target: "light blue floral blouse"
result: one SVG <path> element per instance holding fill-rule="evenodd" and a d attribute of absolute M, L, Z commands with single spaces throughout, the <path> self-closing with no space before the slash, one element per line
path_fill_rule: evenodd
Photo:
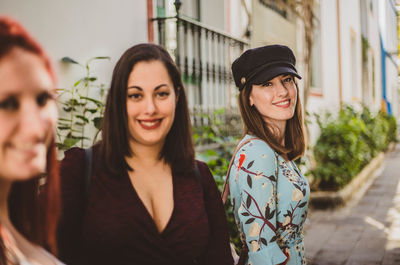
<path fill-rule="evenodd" d="M 242 237 L 246 241 L 249 251 L 248 265 L 270 265 L 279 264 L 285 261 L 286 257 L 283 251 L 285 247 L 289 254 L 288 265 L 306 264 L 302 232 L 307 213 L 309 193 L 309 186 L 307 181 L 293 161 L 287 161 L 260 139 L 254 139 L 242 146 L 235 156 L 233 164 L 229 174 L 229 182 L 231 198 L 236 222 Z M 241 141 L 255 137 L 246 135 Z"/>

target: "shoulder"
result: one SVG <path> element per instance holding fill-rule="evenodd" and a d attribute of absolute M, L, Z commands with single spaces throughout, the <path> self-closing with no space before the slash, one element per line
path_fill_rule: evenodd
<path fill-rule="evenodd" d="M 76 147 L 72 147 L 74 148 L 69 149 L 64 152 L 64 157 L 61 162 L 61 168 L 65 167 L 69 167 L 71 165 L 75 165 L 84 163 L 85 159 L 85 149 Z"/>
<path fill-rule="evenodd" d="M 59 260 L 52 254 L 48 252 L 48 251 L 43 248 L 40 247 L 39 249 L 48 260 L 46 261 L 50 264 L 61 265 L 66 265 L 63 263 Z"/>
<path fill-rule="evenodd" d="M 0 239 L 4 241 L 5 245 L 4 251 L 6 257 L 16 261 L 17 264 L 31 264 L 28 258 L 27 252 L 23 252 L 21 248 L 18 247 L 18 239 L 11 233 L 12 232 L 0 223 Z M 64 265 L 51 254 L 40 246 L 34 245 L 30 242 L 28 242 L 30 249 L 35 252 L 36 260 L 42 264 L 49 264 Z"/>
<path fill-rule="evenodd" d="M 209 170 L 209 169 L 206 163 L 202 161 L 198 160 L 195 160 L 196 165 L 198 166 L 199 170 Z"/>
<path fill-rule="evenodd" d="M 85 153 L 85 149 L 76 147 L 74 147 L 64 152 L 64 156 L 65 155 L 60 164 L 60 175 L 62 183 L 64 186 L 68 183 L 73 183 L 70 185 L 75 185 L 74 182 L 79 180 L 85 169 L 86 161 Z"/>
<path fill-rule="evenodd" d="M 72 147 L 64 152 L 64 159 L 70 159 L 80 157 L 84 155 L 85 149 L 77 147 Z"/>
<path fill-rule="evenodd" d="M 266 156 L 271 157 L 275 157 L 275 152 L 266 142 L 261 139 L 254 136 L 248 135 L 246 135 L 239 143 L 237 146 L 238 149 L 235 157 L 239 156 L 240 154 L 244 154 L 247 156 L 251 155 L 250 156 L 254 155 L 263 157 L 265 158 Z"/>
<path fill-rule="evenodd" d="M 242 175 L 247 176 L 248 174 L 253 175 L 259 175 L 262 173 L 267 176 L 274 174 L 277 166 L 277 153 L 264 141 L 258 138 L 252 137 L 247 135 L 239 142 L 238 149 L 233 159 L 232 166 L 228 174 L 235 176 L 234 180 L 238 183 L 248 178 L 240 178 L 237 176 Z M 234 181 L 230 178 L 230 182 Z"/>
<path fill-rule="evenodd" d="M 62 163 L 77 162 L 79 162 L 84 163 L 86 158 L 85 150 L 87 149 L 76 147 L 72 147 L 64 152 L 64 158 L 62 159 Z M 99 145 L 95 145 L 89 148 L 91 148 L 93 158 L 94 158 L 98 159 L 100 155 L 100 149 Z"/>
<path fill-rule="evenodd" d="M 212 178 L 212 174 L 208 166 L 205 162 L 199 160 L 195 160 L 195 163 L 198 168 L 199 171 L 202 178 Z"/>
<path fill-rule="evenodd" d="M 199 170 L 201 176 L 201 180 L 204 186 L 204 187 L 208 188 L 211 186 L 216 187 L 216 183 L 211 171 L 210 170 L 208 166 L 205 162 L 197 160 L 195 160 L 195 162 Z"/>

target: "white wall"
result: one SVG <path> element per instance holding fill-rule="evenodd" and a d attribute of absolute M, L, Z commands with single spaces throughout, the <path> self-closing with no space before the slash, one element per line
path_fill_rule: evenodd
<path fill-rule="evenodd" d="M 339 85 L 339 67 L 337 15 L 337 1 L 327 0 L 320 0 L 321 12 L 321 39 L 322 91 L 322 95 L 311 94 L 308 105 L 308 109 L 309 113 L 321 113 L 325 110 L 336 112 L 339 108 L 340 104 Z M 341 0 L 339 13 L 340 15 L 341 67 L 342 81 L 342 97 L 343 103 L 362 103 L 362 56 L 360 14 L 360 2 L 357 0 Z M 373 10 L 370 11 L 369 0 L 367 5 L 368 13 L 368 38 L 370 47 L 368 56 L 370 93 L 370 101 L 368 105 L 372 110 L 377 111 L 380 109 L 382 96 L 381 61 L 381 53 L 378 20 L 378 2 L 382 0 L 373 0 Z M 317 126 L 314 124 L 310 126 L 311 142 L 315 141 L 319 133 Z M 375 99 L 372 98 L 372 75 L 374 71 L 374 75 Z M 355 54 L 351 50 L 351 39 L 353 35 L 355 42 Z M 352 58 L 354 58 L 356 63 L 352 69 Z M 372 65 L 372 57 L 374 57 L 374 65 Z M 391 73 L 390 76 L 397 76 Z"/>
<path fill-rule="evenodd" d="M 146 1 L 140 0 L 116 0 L 112 1 L 106 0 L 87 0 L 83 1 L 75 0 L 64 1 L 60 0 L 0 0 L 0 15 L 8 15 L 20 21 L 23 25 L 39 42 L 51 58 L 58 77 L 58 88 L 71 88 L 74 83 L 84 75 L 85 70 L 75 65 L 68 65 L 61 63 L 60 58 L 68 56 L 81 63 L 85 63 L 89 58 L 97 56 L 110 56 L 111 60 L 95 62 L 92 66 L 93 75 L 98 77 L 98 84 L 104 84 L 108 89 L 113 69 L 117 61 L 124 51 L 135 44 L 142 42 L 147 42 L 147 10 Z M 85 130 L 85 135 L 92 138 L 96 131 L 94 127 L 90 127 Z M 99 95 L 99 90 L 91 92 L 90 96 L 95 97 Z"/>
<path fill-rule="evenodd" d="M 225 31 L 227 30 L 226 24 L 225 13 L 226 8 L 225 5 L 225 1 L 221 0 L 200 0 L 201 6 L 201 22 L 202 22 L 208 25 L 216 28 L 220 30 Z"/>
<path fill-rule="evenodd" d="M 374 76 L 375 90 L 375 98 L 372 99 L 371 106 L 374 111 L 378 111 L 381 107 L 382 93 L 382 81 L 381 48 L 379 26 L 379 21 L 378 2 L 382 0 L 372 0 L 372 11 L 368 5 L 369 15 L 369 21 L 368 30 L 370 49 L 369 59 L 370 61 L 370 78 L 372 84 L 372 73 L 374 70 L 375 77 Z M 374 66 L 372 64 L 372 58 L 374 58 Z M 372 71 L 372 66 L 374 69 Z"/>
<path fill-rule="evenodd" d="M 337 14 L 336 1 L 326 0 L 320 1 L 321 15 L 320 22 L 321 32 L 321 66 L 322 82 L 321 95 L 310 94 L 307 111 L 312 114 L 317 113 L 322 114 L 324 110 L 333 111 L 337 111 L 340 105 L 339 96 L 339 78 L 338 55 L 338 45 Z M 311 126 L 309 126 L 312 144 L 318 136 L 319 130 L 315 123 Z"/>
<path fill-rule="evenodd" d="M 277 13 L 261 4 L 258 0 L 252 0 L 252 27 L 251 46 L 256 47 L 265 45 L 270 44 L 283 44 L 288 46 L 297 54 L 296 21 L 289 21 L 281 16 Z"/>
<path fill-rule="evenodd" d="M 361 38 L 360 15 L 360 9 L 359 0 L 347 0 L 345 1 L 340 1 L 341 45 L 342 71 L 343 101 L 347 103 L 361 102 L 362 97 L 361 92 L 362 91 L 361 86 L 362 83 L 361 78 L 362 60 L 361 55 Z M 354 36 L 355 42 L 355 54 L 352 53 L 352 45 L 351 40 Z M 356 64 L 352 68 L 352 63 Z M 355 82 L 353 82 L 353 78 L 355 78 Z"/>
<path fill-rule="evenodd" d="M 396 118 L 399 118 L 399 105 L 398 84 L 398 71 L 396 65 L 388 58 L 386 58 L 386 78 L 387 76 L 386 85 L 386 96 L 390 103 L 391 103 L 391 107 L 392 113 Z"/>
<path fill-rule="evenodd" d="M 87 0 L 83 1 L 75 0 L 64 1 L 60 0 L 0 0 L 0 14 L 11 16 L 20 21 L 42 45 L 53 61 L 58 74 L 60 87 L 69 87 L 80 75 L 81 71 L 76 67 L 65 67 L 60 64 L 60 59 L 65 56 L 69 56 L 80 62 L 84 62 L 88 59 L 95 56 L 111 56 L 111 61 L 100 62 L 95 65 L 95 71 L 100 81 L 108 85 L 110 81 L 112 70 L 116 62 L 124 51 L 134 44 L 147 41 L 147 12 L 146 1 L 138 0 L 116 0 L 112 1 L 104 0 Z"/>
<path fill-rule="evenodd" d="M 230 34 L 238 38 L 243 38 L 248 22 L 249 24 L 249 19 L 246 13 L 245 9 L 246 8 L 242 5 L 241 0 L 225 0 L 228 2 L 230 11 L 230 17 L 229 22 Z M 245 1 L 246 5 L 250 12 L 251 12 L 251 2 L 252 1 L 249 0 Z"/>
<path fill-rule="evenodd" d="M 396 13 L 394 5 L 394 1 L 391 0 L 379 1 L 379 24 L 382 34 L 383 45 L 386 52 L 387 53 L 391 54 L 392 60 L 388 57 L 385 58 L 386 66 L 386 96 L 387 100 L 391 103 L 391 108 L 393 113 L 397 118 L 399 115 L 398 88 L 398 75 L 397 66 L 395 62 L 397 56 L 398 55 L 394 53 L 397 52 L 397 20 Z"/>

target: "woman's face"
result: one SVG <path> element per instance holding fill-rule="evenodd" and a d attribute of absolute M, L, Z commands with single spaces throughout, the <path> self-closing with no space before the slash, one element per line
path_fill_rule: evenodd
<path fill-rule="evenodd" d="M 251 106 L 254 106 L 259 112 L 265 122 L 278 126 L 279 129 L 285 129 L 286 121 L 292 118 L 295 112 L 297 97 L 297 91 L 294 79 L 291 75 L 280 75 L 261 85 L 252 85 L 252 89 L 249 100 Z"/>
<path fill-rule="evenodd" d="M 0 178 L 4 178 L 12 181 L 25 180 L 44 172 L 46 168 L 46 160 L 47 150 L 53 138 L 57 116 L 54 85 L 51 77 L 44 64 L 43 60 L 35 54 L 19 48 L 13 48 L 11 51 L 0 59 L 0 171 Z"/>
<path fill-rule="evenodd" d="M 143 61 L 136 64 L 129 76 L 127 86 L 127 108 L 128 124 L 131 137 L 131 143 L 133 143 L 150 146 L 162 146 L 174 120 L 177 97 L 175 93 L 174 86 L 168 73 L 167 69 L 161 61 L 154 60 L 152 61 Z"/>

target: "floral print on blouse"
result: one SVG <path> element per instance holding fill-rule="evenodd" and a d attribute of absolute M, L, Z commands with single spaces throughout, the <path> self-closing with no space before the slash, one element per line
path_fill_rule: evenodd
<path fill-rule="evenodd" d="M 309 186 L 307 181 L 293 161 L 287 161 L 277 153 L 265 142 L 257 138 L 251 140 L 242 146 L 236 153 L 229 175 L 229 183 L 231 199 L 234 210 L 235 219 L 243 240 L 247 244 L 249 251 L 248 265 L 271 265 L 283 263 L 290 265 L 306 264 L 303 240 L 303 227 L 307 214 L 309 194 Z M 242 142 L 255 137 L 247 134 L 242 140 Z M 285 252 L 289 256 L 288 260 Z"/>

